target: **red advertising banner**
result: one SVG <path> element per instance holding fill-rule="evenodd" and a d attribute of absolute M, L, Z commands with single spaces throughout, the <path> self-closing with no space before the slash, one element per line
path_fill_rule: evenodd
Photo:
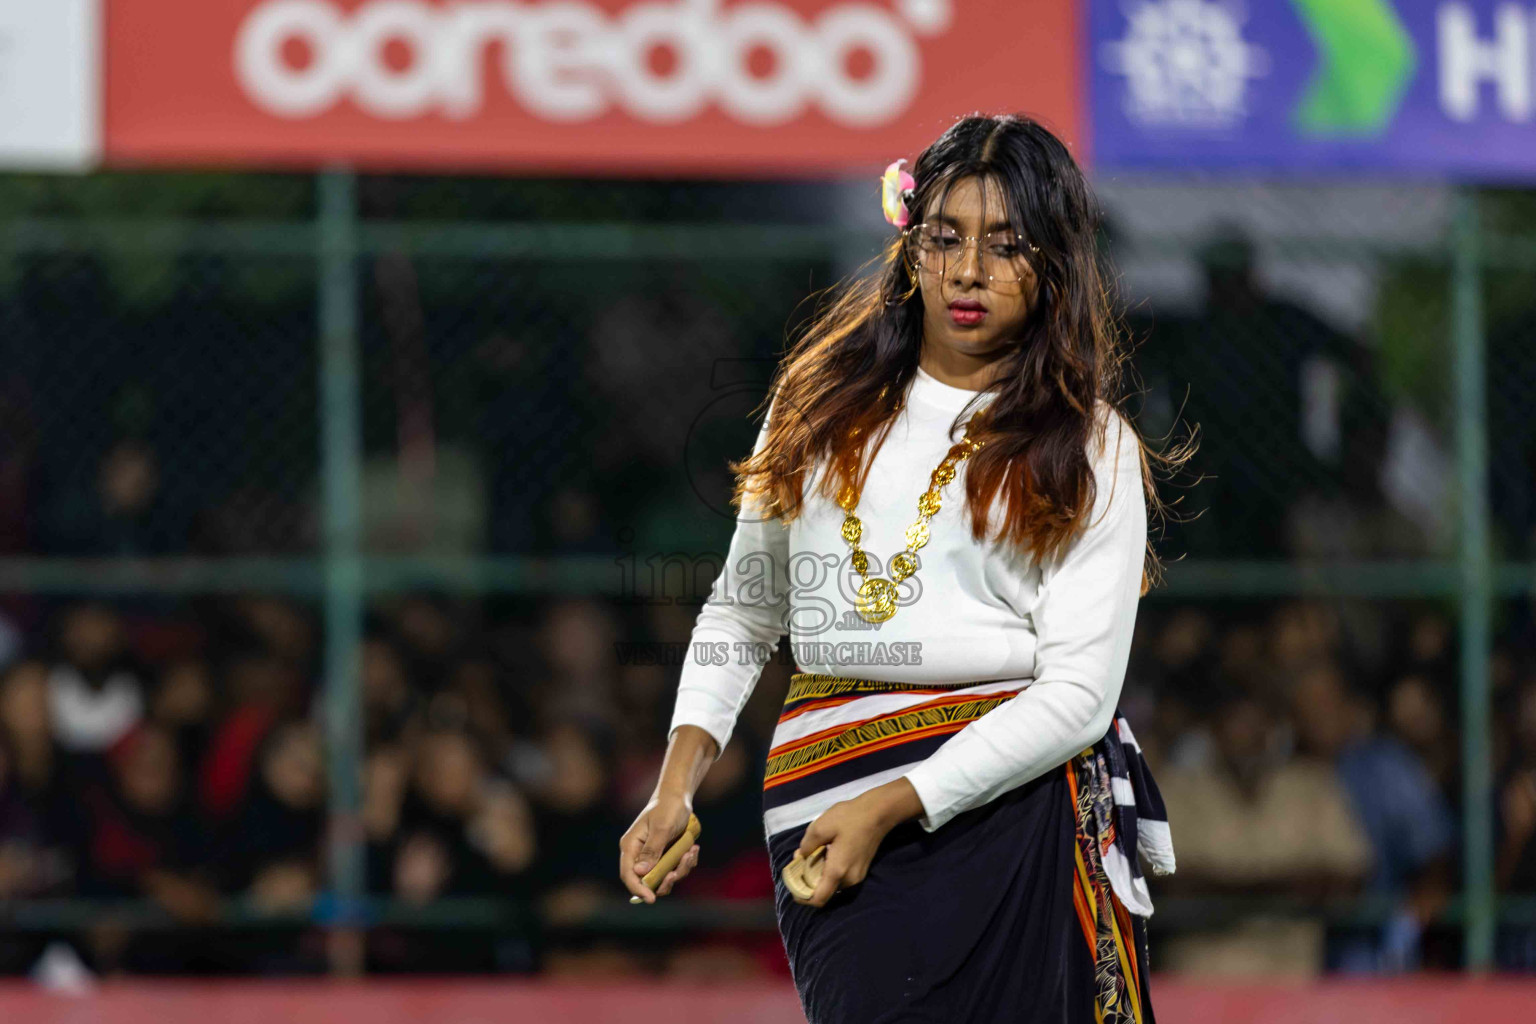
<path fill-rule="evenodd" d="M 370 169 L 447 169 L 754 176 L 869 169 L 916 151 L 962 113 L 1024 110 L 1044 119 L 1075 145 L 1086 136 L 1076 0 L 197 0 L 106 0 L 104 154 L 111 164 L 312 166 L 339 161 Z"/>

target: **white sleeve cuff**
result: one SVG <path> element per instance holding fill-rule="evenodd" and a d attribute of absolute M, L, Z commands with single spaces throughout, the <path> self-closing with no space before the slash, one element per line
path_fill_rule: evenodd
<path fill-rule="evenodd" d="M 710 695 L 694 690 L 684 690 L 679 692 L 668 733 L 667 740 L 669 747 L 677 729 L 683 725 L 693 725 L 703 729 L 716 741 L 717 747 L 714 759 L 718 760 L 730 738 L 735 726 L 735 716 L 719 710 L 713 710 L 706 706 L 710 701 Z"/>
<path fill-rule="evenodd" d="M 953 799 L 953 794 L 945 795 L 929 761 L 923 761 L 905 775 L 915 790 L 924 808 L 924 813 L 916 819 L 923 829 L 928 832 L 935 831 L 957 814 L 958 809 Z"/>

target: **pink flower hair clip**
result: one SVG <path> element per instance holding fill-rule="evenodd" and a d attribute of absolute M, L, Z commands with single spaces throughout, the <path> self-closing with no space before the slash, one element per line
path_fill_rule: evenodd
<path fill-rule="evenodd" d="M 909 202 L 914 196 L 916 183 L 914 177 L 904 169 L 907 161 L 903 158 L 891 163 L 885 170 L 881 178 L 882 194 L 882 206 L 886 220 L 898 228 L 905 228 L 910 220 Z"/>

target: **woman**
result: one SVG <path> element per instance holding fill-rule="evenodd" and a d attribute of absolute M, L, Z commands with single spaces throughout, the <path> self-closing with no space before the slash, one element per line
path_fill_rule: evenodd
<path fill-rule="evenodd" d="M 1096 258 L 1096 209 L 1089 187 L 1061 141 L 1028 117 L 972 117 L 959 121 L 919 156 L 910 176 L 894 163 L 885 180 L 886 218 L 899 227 L 877 276 L 850 286 L 787 355 L 753 456 L 735 465 L 739 519 L 724 569 L 694 628 L 656 793 L 621 840 L 620 878 L 647 903 L 669 892 L 699 861 L 696 843 L 653 893 L 640 879 L 684 828 L 696 786 L 726 744 L 769 650 L 789 631 L 797 666 L 766 764 L 763 821 L 775 877 L 778 925 L 810 1024 L 922 1021 L 1150 1021 L 1143 916 L 1151 912 L 1135 851 L 1166 872 L 1173 862 L 1159 804 L 1127 726 L 1115 716 L 1139 598 L 1160 566 L 1147 541 L 1147 505 L 1160 511 L 1140 438 L 1118 411 L 1122 359 Z M 786 863 L 826 844 L 824 873 L 811 899 L 793 898 L 778 877 Z"/>

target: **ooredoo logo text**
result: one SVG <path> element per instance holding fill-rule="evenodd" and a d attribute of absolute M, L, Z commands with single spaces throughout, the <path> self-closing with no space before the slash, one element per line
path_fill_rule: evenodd
<path fill-rule="evenodd" d="M 840 125 L 869 127 L 891 122 L 909 106 L 922 80 L 921 37 L 945 32 L 951 23 L 951 0 L 898 0 L 889 7 L 867 2 L 832 2 L 811 16 L 771 0 L 724 4 L 718 0 L 647 0 L 611 12 L 581 0 L 461 0 L 436 4 L 417 0 L 371 0 L 347 10 L 328 0 L 265 0 L 253 8 L 240 26 L 233 53 L 237 79 L 253 103 L 270 114 L 295 120 L 319 116 L 346 100 L 378 119 L 407 119 L 433 114 L 468 120 L 484 109 L 487 88 L 502 88 L 527 111 L 549 121 L 581 122 L 617 109 L 643 121 L 661 124 L 684 121 L 713 106 L 744 124 L 771 125 L 791 121 L 813 108 Z"/>

